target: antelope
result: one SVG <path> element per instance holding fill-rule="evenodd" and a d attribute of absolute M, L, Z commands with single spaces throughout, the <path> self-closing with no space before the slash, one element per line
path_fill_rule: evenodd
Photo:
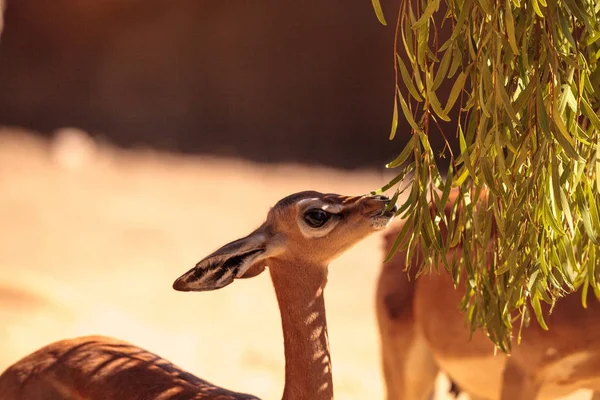
<path fill-rule="evenodd" d="M 332 375 L 323 292 L 327 282 L 328 264 L 347 249 L 373 232 L 384 229 L 392 219 L 396 209 L 385 196 L 346 196 L 305 191 L 282 198 L 268 213 L 266 221 L 249 235 L 225 245 L 208 256 L 174 282 L 173 289 L 180 291 L 207 291 L 219 289 L 230 284 L 236 279 L 255 277 L 268 267 L 280 310 L 285 352 L 285 383 L 282 399 L 333 399 Z M 109 337 L 92 336 L 60 341 L 46 346 L 12 365 L 0 377 L 0 400 L 45 400 L 50 399 L 121 400 L 257 399 L 257 397 L 220 388 L 181 369 L 162 358 L 134 345 Z"/>
<path fill-rule="evenodd" d="M 435 378 L 439 370 L 445 371 L 457 385 L 474 399 L 528 400 L 559 398 L 581 389 L 592 390 L 592 400 L 600 400 L 600 302 L 596 301 L 590 291 L 587 302 L 588 308 L 583 309 L 580 295 L 571 295 L 560 299 L 546 321 L 550 329 L 546 332 L 535 322 L 523 329 L 521 344 L 513 346 L 511 357 L 502 353 L 494 356 L 494 346 L 481 330 L 476 331 L 470 339 L 464 316 L 458 309 L 462 288 L 455 290 L 450 276 L 444 272 L 416 278 L 416 265 L 412 266 L 408 275 L 405 271 L 405 254 L 399 253 L 383 266 L 380 273 L 376 297 L 376 310 L 380 333 L 383 370 L 388 399 L 420 400 L 428 397 L 432 390 Z M 388 229 L 385 239 L 385 250 L 390 249 L 402 226 Z M 451 203 L 456 198 L 457 190 L 451 194 Z"/>

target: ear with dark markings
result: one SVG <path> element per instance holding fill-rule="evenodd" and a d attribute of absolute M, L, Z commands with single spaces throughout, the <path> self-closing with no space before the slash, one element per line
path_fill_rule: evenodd
<path fill-rule="evenodd" d="M 263 234 L 256 232 L 248 236 L 230 243 L 222 247 L 196 264 L 196 266 L 176 280 L 173 285 L 174 289 L 180 291 L 207 291 L 219 289 L 232 283 L 234 279 L 246 278 L 258 275 L 264 270 L 264 262 L 266 250 L 266 241 Z"/>

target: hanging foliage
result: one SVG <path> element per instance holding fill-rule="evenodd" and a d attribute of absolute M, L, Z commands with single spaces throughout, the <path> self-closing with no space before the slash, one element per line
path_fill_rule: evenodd
<path fill-rule="evenodd" d="M 600 67 L 600 0 L 503 0 L 493 3 L 488 0 L 446 0 L 445 14 L 440 16 L 440 0 L 400 0 L 396 20 L 395 61 L 396 81 L 391 138 L 395 137 L 398 118 L 405 117 L 412 129 L 408 143 L 397 158 L 386 166 L 399 169 L 398 176 L 378 192 L 396 188 L 396 197 L 406 191 L 407 199 L 397 212 L 405 225 L 392 251 L 404 250 L 408 260 L 415 260 L 417 248 L 424 253 L 419 267 L 421 272 L 441 265 L 450 272 L 456 285 L 462 280 L 467 288 L 461 305 L 473 328 L 482 327 L 494 343 L 504 351 L 510 351 L 514 324 L 527 324 L 532 309 L 539 324 L 546 329 L 541 303 L 553 305 L 560 296 L 579 290 L 585 308 L 588 291 L 593 290 L 600 299 L 600 172 Z M 461 153 L 453 154 L 449 146 L 442 155 L 450 159 L 446 180 L 441 177 L 429 140 L 432 135 L 457 135 Z M 448 120 L 453 107 L 459 108 L 456 132 L 441 132 L 438 120 Z M 459 187 L 459 195 L 449 216 L 444 213 L 451 187 Z M 452 80 L 452 87 L 447 99 L 437 95 L 438 89 L 445 80 Z M 451 37 L 439 43 L 438 31 L 444 23 L 451 26 Z M 384 14 L 378 0 L 372 0 L 378 20 L 385 24 Z M 457 246 L 463 249 L 458 258 L 449 261 L 446 256 Z M 441 227 L 447 227 L 448 235 L 442 235 Z"/>

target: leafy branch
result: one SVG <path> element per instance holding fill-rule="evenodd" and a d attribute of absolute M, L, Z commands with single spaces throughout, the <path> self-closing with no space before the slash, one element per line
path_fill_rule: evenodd
<path fill-rule="evenodd" d="M 527 324 L 532 310 L 539 324 L 547 330 L 541 304 L 553 305 L 561 296 L 580 290 L 584 308 L 590 288 L 600 300 L 600 207 L 600 67 L 600 0 L 502 0 L 494 4 L 486 0 L 413 0 L 399 0 L 394 48 L 396 80 L 390 141 L 395 137 L 400 111 L 412 128 L 407 145 L 387 167 L 400 169 L 400 174 L 379 192 L 395 187 L 395 197 L 408 191 L 407 200 L 397 212 L 405 224 L 391 252 L 406 251 L 407 261 L 416 261 L 417 250 L 423 254 L 418 267 L 421 273 L 442 265 L 452 276 L 456 285 L 463 282 L 466 289 L 461 305 L 473 328 L 482 327 L 493 342 L 504 351 L 510 351 L 513 335 L 513 323 Z M 448 145 L 442 155 L 450 158 L 450 166 L 444 180 L 438 166 L 428 138 L 441 134 Z M 448 121 L 455 108 L 458 114 L 455 134 L 460 146 L 460 154 L 452 154 L 446 135 L 439 127 L 439 120 Z M 453 83 L 446 99 L 438 95 L 440 87 L 447 79 Z M 450 23 L 451 35 L 441 44 L 438 29 Z M 452 186 L 459 189 L 450 213 L 446 213 Z M 372 0 L 377 17 L 385 25 L 384 14 L 378 0 Z M 447 255 L 457 248 L 463 249 L 450 260 Z"/>

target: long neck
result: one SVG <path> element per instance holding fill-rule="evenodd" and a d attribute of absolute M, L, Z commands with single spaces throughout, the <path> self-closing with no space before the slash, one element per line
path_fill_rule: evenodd
<path fill-rule="evenodd" d="M 274 260 L 269 266 L 270 272 L 278 302 L 281 315 L 284 341 L 285 357 L 285 384 L 283 396 L 283 400 L 298 400 L 302 399 L 329 400 L 333 399 L 333 386 L 325 309 L 323 293 L 327 280 L 327 267 L 317 266 L 301 266 L 303 273 L 302 279 L 298 279 L 299 266 L 282 265 Z M 290 273 L 291 267 L 295 270 Z"/>

